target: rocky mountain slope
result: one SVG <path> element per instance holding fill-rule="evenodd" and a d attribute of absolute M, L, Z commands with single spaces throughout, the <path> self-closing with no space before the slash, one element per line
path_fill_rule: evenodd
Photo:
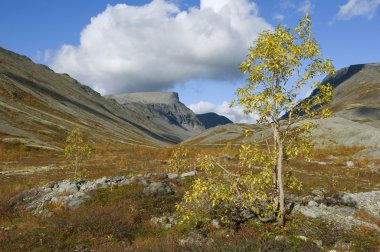
<path fill-rule="evenodd" d="M 333 117 L 316 121 L 320 126 L 314 133 L 314 140 L 318 146 L 365 146 L 369 148 L 380 148 L 380 63 L 354 65 L 337 71 L 335 75 L 326 77 L 324 81 L 331 83 L 334 87 L 334 94 L 331 107 L 334 113 Z M 246 125 L 237 124 L 233 125 L 219 126 L 208 130 L 197 136 L 190 138 L 185 141 L 186 144 L 212 144 L 226 142 L 240 143 L 244 140 L 239 133 L 246 128 L 253 128 L 257 133 L 253 134 L 252 138 L 247 140 L 256 140 L 269 135 L 270 131 L 263 129 L 257 129 L 257 127 L 252 125 Z"/>
<path fill-rule="evenodd" d="M 219 115 L 215 113 L 209 112 L 211 113 L 197 114 L 198 119 L 202 122 L 206 129 L 207 129 L 218 126 L 219 125 L 223 125 L 231 123 L 234 123 L 226 117 L 224 116 Z"/>
<path fill-rule="evenodd" d="M 171 120 L 165 115 L 160 119 L 161 114 L 157 113 L 156 109 L 157 105 L 147 106 L 137 103 L 126 106 L 122 105 L 111 99 L 106 99 L 88 87 L 81 84 L 66 74 L 57 74 L 47 67 L 34 63 L 28 58 L 0 48 L 0 141 L 8 143 L 23 143 L 27 145 L 42 148 L 58 149 L 62 147 L 65 137 L 72 128 L 79 127 L 95 142 L 113 142 L 150 145 L 164 145 L 176 143 L 190 136 L 201 132 L 204 128 L 191 111 L 178 101 L 178 97 L 173 97 L 176 103 L 164 105 L 177 108 L 178 115 L 173 116 L 181 123 Z M 152 121 L 151 117 L 155 117 Z"/>
<path fill-rule="evenodd" d="M 147 120 L 157 128 L 161 129 L 166 137 L 175 142 L 179 142 L 187 138 L 198 134 L 205 130 L 205 126 L 203 124 L 198 118 L 196 114 L 179 101 L 178 93 L 170 92 L 145 92 L 143 93 L 129 93 L 106 96 L 106 98 L 115 100 L 128 110 L 132 111 L 140 115 L 143 120 Z"/>

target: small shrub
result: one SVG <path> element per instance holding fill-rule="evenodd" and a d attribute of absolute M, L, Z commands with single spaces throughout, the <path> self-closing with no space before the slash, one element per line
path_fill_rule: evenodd
<path fill-rule="evenodd" d="M 170 157 L 167 162 L 168 163 L 169 171 L 172 172 L 178 173 L 186 171 L 190 170 L 189 169 L 190 163 L 188 159 L 188 151 L 185 147 L 181 146 L 179 147 L 174 149 Z"/>

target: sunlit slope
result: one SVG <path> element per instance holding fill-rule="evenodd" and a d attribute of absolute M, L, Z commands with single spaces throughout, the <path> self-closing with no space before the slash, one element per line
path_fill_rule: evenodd
<path fill-rule="evenodd" d="M 140 111 L 129 109 L 112 100 L 106 99 L 88 87 L 81 84 L 66 74 L 58 74 L 45 66 L 34 63 L 28 58 L 0 48 L 0 141 L 22 143 L 31 146 L 36 146 L 56 149 L 62 146 L 66 135 L 73 127 L 80 127 L 94 142 L 108 142 L 153 145 L 166 145 L 179 142 L 185 138 L 178 134 L 170 134 L 171 125 L 162 124 L 159 128 L 151 121 L 141 115 Z"/>
<path fill-rule="evenodd" d="M 376 147 L 380 148 L 380 63 L 354 65 L 337 71 L 335 75 L 326 77 L 324 81 L 331 83 L 334 87 L 334 96 L 331 104 L 331 108 L 334 113 L 334 117 L 315 121 L 320 125 L 314 132 L 314 142 L 319 146 L 359 146 Z M 271 130 L 253 126 L 237 124 L 230 124 L 228 125 L 209 129 L 201 134 L 192 138 L 185 140 L 185 144 L 216 144 L 231 142 L 236 143 L 240 143 L 244 140 L 249 141 L 264 139 L 269 136 Z M 254 127 L 254 133 L 252 137 L 244 139 L 241 134 L 243 130 Z"/>

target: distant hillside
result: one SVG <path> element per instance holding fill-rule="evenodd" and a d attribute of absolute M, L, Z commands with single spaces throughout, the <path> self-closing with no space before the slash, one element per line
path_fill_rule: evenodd
<path fill-rule="evenodd" d="M 332 101 L 331 108 L 336 114 L 334 115 L 347 119 L 371 125 L 376 127 L 380 127 L 380 63 L 373 63 L 369 64 L 365 64 L 353 65 L 342 69 L 336 72 L 335 76 L 329 76 L 323 81 L 331 83 L 334 87 L 334 96 Z"/>
<path fill-rule="evenodd" d="M 215 113 L 211 112 L 212 113 L 197 114 L 198 119 L 202 122 L 206 129 L 207 129 L 220 125 L 226 125 L 224 124 L 234 123 L 226 117 L 224 116 L 219 115 Z"/>
<path fill-rule="evenodd" d="M 165 119 L 151 120 L 150 116 L 159 116 L 161 115 L 151 111 L 150 107 L 136 105 L 132 106 L 122 106 L 115 101 L 105 98 L 90 88 L 79 83 L 66 74 L 58 74 L 45 66 L 34 63 L 28 58 L 4 49 L 0 48 L 0 142 L 15 143 L 23 143 L 29 146 L 56 149 L 62 148 L 66 135 L 75 127 L 79 127 L 95 142 L 125 143 L 149 145 L 165 145 L 177 143 L 188 137 L 204 130 L 203 126 L 194 124 L 188 127 L 170 122 Z M 186 122 L 189 115 L 194 117 L 196 122 L 196 116 L 183 108 L 186 113 L 178 116 Z M 155 123 L 159 120 L 160 124 Z"/>
<path fill-rule="evenodd" d="M 179 101 L 178 93 L 170 92 L 143 92 L 141 93 L 129 93 L 105 96 L 106 98 L 115 100 L 124 107 L 129 110 L 133 111 L 146 120 L 147 120 L 157 128 L 162 129 L 166 136 L 175 136 L 177 137 L 176 141 L 179 142 L 184 140 L 189 137 L 196 135 L 204 131 L 205 127 L 202 123 L 192 111 Z"/>
<path fill-rule="evenodd" d="M 333 97 L 331 108 L 334 113 L 333 117 L 316 121 L 320 126 L 314 132 L 314 140 L 317 145 L 322 146 L 363 146 L 380 148 L 380 63 L 372 63 L 350 66 L 337 71 L 335 75 L 329 76 L 324 79 L 324 82 L 329 82 L 334 86 Z M 197 136 L 190 138 L 185 141 L 186 144 L 211 144 L 227 142 L 240 143 L 244 140 L 249 141 L 262 139 L 269 136 L 270 130 L 263 128 L 259 129 L 253 125 L 234 124 L 232 125 L 221 126 L 209 129 Z M 251 138 L 245 140 L 240 133 L 247 128 L 253 128 L 255 132 Z M 316 91 L 311 94 L 314 95 Z"/>

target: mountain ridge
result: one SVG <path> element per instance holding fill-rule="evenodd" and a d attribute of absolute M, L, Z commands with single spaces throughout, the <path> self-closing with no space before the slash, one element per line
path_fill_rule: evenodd
<path fill-rule="evenodd" d="M 79 127 L 92 138 L 92 141 L 99 142 L 103 141 L 117 143 L 123 143 L 158 146 L 176 144 L 192 134 L 182 135 L 187 130 L 182 128 L 177 132 L 172 130 L 174 125 L 164 124 L 159 128 L 140 114 L 141 111 L 127 108 L 113 100 L 104 98 L 97 92 L 73 79 L 67 74 L 58 74 L 46 66 L 34 63 L 31 59 L 4 49 L 0 47 L 0 141 L 22 143 L 26 145 L 40 148 L 59 149 L 63 146 L 65 137 L 72 128 Z"/>
<path fill-rule="evenodd" d="M 333 75 L 328 76 L 322 81 L 325 83 L 330 82 L 333 86 L 333 98 L 330 107 L 333 112 L 333 117 L 324 119 L 316 120 L 316 122 L 319 126 L 313 133 L 314 142 L 320 147 L 343 146 L 360 146 L 380 148 L 380 63 L 370 63 L 368 64 L 359 64 L 346 67 L 339 70 Z M 259 128 L 255 125 L 234 124 L 227 127 L 223 126 L 209 129 L 197 136 L 192 137 L 184 141 L 184 144 L 192 145 L 203 144 L 218 144 L 228 142 L 239 144 L 245 141 L 256 141 L 269 136 L 270 130 L 263 128 Z M 247 139 L 243 138 L 240 133 L 247 128 L 255 130 L 253 136 Z M 311 95 L 315 95 L 317 91 L 315 89 Z"/>

